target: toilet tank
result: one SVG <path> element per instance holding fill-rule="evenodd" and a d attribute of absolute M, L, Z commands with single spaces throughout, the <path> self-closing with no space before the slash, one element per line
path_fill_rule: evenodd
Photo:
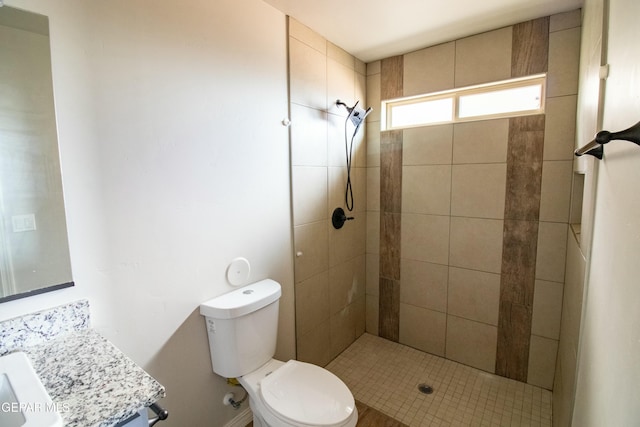
<path fill-rule="evenodd" d="M 281 295 L 281 288 L 280 284 L 270 279 L 265 279 L 204 302 L 200 306 L 200 313 L 205 317 L 212 363 L 214 372 L 226 378 L 232 378 L 242 376 L 251 372 L 260 367 L 274 356 L 277 338 L 279 299 Z"/>

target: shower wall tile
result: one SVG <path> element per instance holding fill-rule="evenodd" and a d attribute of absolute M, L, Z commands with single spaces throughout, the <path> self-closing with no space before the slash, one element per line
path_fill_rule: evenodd
<path fill-rule="evenodd" d="M 377 60 L 366 64 L 366 74 L 367 76 L 381 73 L 381 60 Z"/>
<path fill-rule="evenodd" d="M 380 167 L 380 121 L 369 121 L 369 119 L 373 113 L 372 111 L 365 122 L 366 134 L 366 167 Z"/>
<path fill-rule="evenodd" d="M 347 67 L 342 63 L 327 57 L 327 92 L 328 112 L 346 117 L 348 112 L 336 104 L 337 99 L 343 102 L 351 106 L 357 101 L 355 94 L 355 82 L 353 66 Z M 362 102 L 358 105 L 365 108 L 364 103 L 365 100 L 359 100 Z"/>
<path fill-rule="evenodd" d="M 535 290 L 533 306 L 532 323 L 532 334 L 552 339 L 558 340 L 560 336 L 560 324 L 562 311 L 563 295 L 563 284 L 560 283 L 537 280 L 535 284 Z"/>
<path fill-rule="evenodd" d="M 451 197 L 451 165 L 428 165 L 426 166 L 404 166 L 402 174 L 402 212 L 409 213 L 416 213 L 438 215 L 447 215 L 450 213 Z"/>
<path fill-rule="evenodd" d="M 356 339 L 366 332 L 366 295 L 362 294 L 364 295 L 351 304 L 353 308 L 354 312 L 355 334 Z"/>
<path fill-rule="evenodd" d="M 381 100 L 385 100 L 403 96 L 403 56 L 396 56 L 394 57 L 388 58 L 381 60 Z"/>
<path fill-rule="evenodd" d="M 327 167 L 320 167 L 294 166 L 292 170 L 293 217 L 295 226 L 318 221 L 327 218 L 326 206 L 328 193 L 327 188 Z"/>
<path fill-rule="evenodd" d="M 330 313 L 329 286 L 329 276 L 327 270 L 295 285 L 296 299 L 296 334 L 298 338 L 309 333 L 318 326 L 329 321 Z"/>
<path fill-rule="evenodd" d="M 531 337 L 531 346 L 529 358 L 528 375 L 527 383 L 551 390 L 553 388 L 554 372 L 559 341 L 533 335 Z"/>
<path fill-rule="evenodd" d="M 336 207 L 342 207 L 349 215 L 347 216 L 353 216 L 347 210 L 345 203 L 345 185 L 347 177 L 346 167 L 326 167 L 327 173 L 328 186 L 327 203 L 325 203 L 326 218 L 331 218 L 333 212 Z M 352 168 L 352 184 L 354 191 L 354 200 L 355 198 L 355 174 Z M 362 199 L 358 199 L 359 202 L 364 200 Z"/>
<path fill-rule="evenodd" d="M 300 252 L 303 254 L 295 258 L 294 266 L 296 282 L 301 282 L 329 268 L 329 252 L 328 225 L 328 221 L 320 221 L 294 227 L 294 244 L 296 253 Z"/>
<path fill-rule="evenodd" d="M 439 91 L 454 88 L 455 42 L 449 42 L 408 53 L 404 55 L 404 75 L 403 79 L 404 96 L 417 95 Z"/>
<path fill-rule="evenodd" d="M 507 176 L 505 198 L 504 226 L 496 362 L 496 373 L 520 381 L 526 381 L 528 377 L 531 332 L 539 231 L 539 223 L 542 196 L 543 156 L 545 146 L 545 115 L 509 118 L 509 140 L 507 148 Z M 541 18 L 513 26 L 513 46 L 511 74 L 516 77 L 544 72 L 549 69 L 549 18 Z M 555 210 L 547 203 L 554 194 L 545 192 L 545 213 Z"/>
<path fill-rule="evenodd" d="M 366 292 L 366 287 L 365 256 L 364 254 L 330 268 L 329 273 L 329 298 L 331 315 L 333 315 L 341 311 L 346 307 L 364 297 Z"/>
<path fill-rule="evenodd" d="M 502 256 L 503 220 L 451 217 L 451 223 L 450 256 L 449 265 L 464 268 L 494 273 L 500 273 Z"/>
<path fill-rule="evenodd" d="M 338 46 L 328 41 L 326 43 L 327 54 L 327 58 L 328 58 L 337 62 L 348 68 L 350 70 L 355 70 L 356 63 L 356 59 L 350 54 L 346 51 Z"/>
<path fill-rule="evenodd" d="M 354 201 L 353 206 L 353 214 L 357 214 L 360 216 L 365 215 L 367 208 L 368 201 L 367 186 L 367 181 L 368 169 L 365 167 L 356 167 L 352 169 L 352 180 Z"/>
<path fill-rule="evenodd" d="M 369 211 L 380 211 L 380 167 L 370 167 L 366 169 L 366 186 L 367 200 L 366 209 Z"/>
<path fill-rule="evenodd" d="M 304 361 L 315 364 L 320 366 L 324 366 L 332 360 L 331 351 L 330 321 L 329 320 L 314 328 L 307 333 L 297 338 L 297 360 Z"/>
<path fill-rule="evenodd" d="M 346 167 L 345 134 L 345 117 L 336 113 L 334 114 L 328 114 L 326 123 L 327 127 L 327 141 L 325 141 L 325 148 L 327 151 L 328 165 L 335 167 Z M 351 136 L 347 135 L 349 142 Z M 343 109 L 339 114 L 346 111 Z"/>
<path fill-rule="evenodd" d="M 436 264 L 403 258 L 401 261 L 401 270 L 402 284 L 400 292 L 400 302 L 411 305 L 441 312 L 447 312 L 447 293 L 448 269 L 447 265 Z"/>
<path fill-rule="evenodd" d="M 575 130 L 577 66 L 581 12 L 577 11 L 529 21 L 367 64 L 367 95 L 376 115 L 368 117 L 367 162 L 367 185 L 377 189 L 367 192 L 368 221 L 379 222 L 380 227 L 367 227 L 367 280 L 375 283 L 367 288 L 367 330 L 433 353 L 444 352 L 445 357 L 511 378 L 547 385 L 553 379 L 552 346 L 559 333 L 558 309 L 561 305 L 568 209 Z M 549 71 L 544 115 L 409 128 L 395 135 L 379 131 L 380 114 L 375 107 L 382 100 Z M 394 148 L 401 149 L 402 168 L 398 166 Z M 424 327 L 436 329 L 427 335 L 421 334 Z M 444 329 L 438 328 L 440 318 L 446 318 Z"/>
<path fill-rule="evenodd" d="M 379 335 L 379 295 L 366 294 L 366 332 L 375 335 Z"/>
<path fill-rule="evenodd" d="M 530 346 L 530 338 L 532 311 L 531 306 L 511 302 L 501 299 L 497 343 L 495 367 L 495 373 L 502 376 L 524 382 L 527 381 Z"/>
<path fill-rule="evenodd" d="M 501 301 L 524 305 L 530 307 L 533 303 L 535 280 L 536 259 L 538 228 L 538 222 L 532 221 L 505 220 L 504 227 L 503 253 L 501 271 Z"/>
<path fill-rule="evenodd" d="M 547 98 L 545 107 L 546 117 L 544 143 L 544 160 L 574 160 L 574 154 L 573 153 L 575 144 L 576 126 L 577 95 L 569 95 L 552 98 Z"/>
<path fill-rule="evenodd" d="M 289 68 L 290 102 L 318 109 L 324 111 L 327 106 L 327 60 L 325 55 L 321 52 L 293 38 L 290 38 L 289 49 Z"/>
<path fill-rule="evenodd" d="M 323 54 L 327 54 L 327 41 L 320 35 L 295 19 L 291 17 L 288 17 L 289 36 L 300 41 L 317 50 Z"/>
<path fill-rule="evenodd" d="M 361 60 L 357 58 L 355 58 L 355 69 L 356 73 L 366 76 L 367 74 L 367 64 Z"/>
<path fill-rule="evenodd" d="M 475 84 L 502 80 L 510 78 L 511 71 L 512 27 L 507 27 L 457 40 L 455 44 L 455 87 L 461 87 Z"/>
<path fill-rule="evenodd" d="M 536 279 L 558 282 L 563 282 L 564 280 L 566 253 L 566 242 L 568 229 L 568 225 L 564 223 L 540 222 L 537 249 Z"/>
<path fill-rule="evenodd" d="M 355 217 L 340 230 L 335 230 L 328 219 L 336 206 L 345 206 L 346 163 L 344 127 L 346 112 L 334 103 L 338 98 L 351 105 L 357 100 L 366 105 L 366 66 L 345 51 L 289 17 L 289 75 L 291 123 L 292 202 L 294 221 L 294 250 L 297 255 L 294 262 L 296 287 L 297 327 L 297 359 L 321 365 L 325 364 L 364 331 L 366 326 L 365 301 L 365 252 L 367 248 L 367 148 L 363 128 L 354 139 L 351 175 L 354 195 L 354 210 L 348 214 Z"/>
<path fill-rule="evenodd" d="M 578 78 L 581 29 L 579 27 L 550 33 L 549 40 L 549 70 L 547 80 L 547 97 L 553 97 L 577 94 L 578 86 Z"/>
<path fill-rule="evenodd" d="M 380 215 L 380 276 L 388 279 L 399 280 L 400 276 L 401 232 L 401 214 L 381 212 Z"/>
<path fill-rule="evenodd" d="M 521 77 L 546 72 L 548 67 L 549 27 L 549 17 L 544 17 L 538 19 L 517 24 L 513 26 L 513 38 L 511 68 L 511 77 Z"/>
<path fill-rule="evenodd" d="M 518 117 L 509 119 L 509 138 L 507 158 L 507 182 L 505 200 L 505 219 L 530 220 L 538 220 L 539 214 L 542 162 L 544 143 L 544 131 L 545 119 L 544 115 Z"/>
<path fill-rule="evenodd" d="M 398 342 L 399 338 L 399 322 L 400 300 L 400 281 L 389 279 L 380 276 L 379 303 L 379 335 L 390 340 Z"/>
<path fill-rule="evenodd" d="M 558 353 L 556 364 L 556 374 L 554 378 L 553 393 L 554 416 L 559 420 L 569 419 L 572 407 L 577 361 L 577 357 L 584 290 L 583 286 L 586 267 L 586 261 L 573 234 L 569 233 L 567 240 L 567 270 L 563 293 L 563 304 L 560 329 L 560 339 L 558 347 Z"/>
<path fill-rule="evenodd" d="M 576 10 L 570 11 L 553 15 L 550 18 L 550 32 L 559 31 L 572 28 L 580 27 L 582 23 L 582 12 L 580 8 Z"/>
<path fill-rule="evenodd" d="M 295 104 L 291 104 L 291 162 L 293 166 L 327 166 L 327 114 L 323 111 Z"/>
<path fill-rule="evenodd" d="M 379 256 L 375 254 L 366 253 L 366 294 L 378 296 L 379 294 Z"/>
<path fill-rule="evenodd" d="M 492 273 L 488 273 L 472 270 L 450 267 L 449 272 L 447 298 L 447 313 L 462 318 L 492 325 L 497 326 L 498 322 L 498 317 L 500 293 L 500 275 Z"/>
<path fill-rule="evenodd" d="M 454 165 L 452 169 L 451 190 L 451 215 L 455 216 L 500 219 L 504 218 L 506 174 L 507 167 L 505 163 L 496 163 L 494 164 L 474 164 Z"/>
<path fill-rule="evenodd" d="M 352 166 L 359 167 L 367 167 L 367 160 L 368 156 L 367 152 L 368 148 L 367 137 L 367 123 L 370 119 L 371 112 L 366 118 L 364 124 L 355 135 L 353 146 L 353 153 Z M 366 95 L 366 76 L 356 73 L 355 78 L 356 83 L 355 94 L 356 99 L 361 101 L 359 105 L 366 109 L 370 107 L 379 110 L 379 105 L 374 105 L 370 104 Z"/>
<path fill-rule="evenodd" d="M 366 243 L 366 216 L 363 211 L 355 217 L 354 220 L 347 221 L 341 229 L 337 230 L 331 225 L 331 220 L 327 220 L 327 227 L 329 230 L 329 264 L 332 268 L 340 263 L 365 253 Z"/>
<path fill-rule="evenodd" d="M 379 123 L 381 119 L 381 113 L 380 109 L 381 103 L 381 73 L 366 76 L 367 92 L 367 101 L 368 105 L 373 107 L 373 109 L 367 117 L 365 123 L 377 122 Z M 376 132 L 380 133 L 380 126 L 378 125 Z"/>
<path fill-rule="evenodd" d="M 366 254 L 374 254 L 378 255 L 380 252 L 380 232 L 381 228 L 380 217 L 380 211 L 367 211 L 366 216 Z M 376 269 L 376 273 L 379 271 Z"/>
<path fill-rule="evenodd" d="M 571 189 L 573 174 L 573 161 L 545 161 L 543 163 L 541 193 L 540 212 L 540 221 L 561 222 L 567 223 L 569 220 L 569 215 L 571 199 Z"/>
<path fill-rule="evenodd" d="M 505 220 L 500 295 L 496 373 L 520 381 L 526 381 L 532 320 L 532 310 L 534 295 L 538 225 L 538 221 L 510 220 Z"/>
<path fill-rule="evenodd" d="M 509 119 L 496 119 L 490 120 L 461 123 L 456 123 L 453 127 L 453 164 L 478 163 L 505 163 L 507 159 L 507 148 L 509 137 Z"/>
<path fill-rule="evenodd" d="M 331 315 L 330 324 L 330 356 L 332 360 L 334 358 L 340 353 L 346 349 L 349 345 L 355 341 L 356 337 L 356 316 L 358 311 L 356 305 L 357 304 L 351 304 L 340 311 Z"/>
<path fill-rule="evenodd" d="M 403 258 L 446 265 L 449 260 L 449 236 L 450 216 L 413 214 L 402 214 L 401 245 L 401 253 Z"/>
<path fill-rule="evenodd" d="M 400 342 L 423 351 L 440 356 L 444 356 L 445 352 L 446 314 L 442 312 L 427 309 L 408 304 L 400 303 Z"/>
<path fill-rule="evenodd" d="M 403 141 L 403 136 L 402 131 L 386 131 L 381 134 L 380 161 L 380 184 L 381 188 L 380 203 L 381 211 L 399 213 L 401 210 L 402 163 Z"/>
<path fill-rule="evenodd" d="M 489 372 L 493 373 L 495 368 L 497 328 L 494 326 L 465 319 L 455 316 L 447 315 L 446 342 L 446 358 Z"/>
<path fill-rule="evenodd" d="M 403 165 L 436 165 L 438 164 L 447 165 L 451 164 L 453 130 L 454 126 L 449 123 L 444 125 L 430 126 L 410 128 L 403 130 Z"/>

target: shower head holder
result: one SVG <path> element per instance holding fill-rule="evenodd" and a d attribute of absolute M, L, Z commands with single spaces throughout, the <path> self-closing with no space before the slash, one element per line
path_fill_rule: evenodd
<path fill-rule="evenodd" d="M 356 127 L 360 125 L 364 120 L 368 114 L 372 111 L 372 107 L 370 107 L 366 110 L 362 109 L 363 108 L 358 107 L 359 101 L 357 101 L 353 107 L 350 107 L 346 104 L 338 99 L 336 102 L 336 105 L 345 107 L 349 114 L 348 118 Z"/>

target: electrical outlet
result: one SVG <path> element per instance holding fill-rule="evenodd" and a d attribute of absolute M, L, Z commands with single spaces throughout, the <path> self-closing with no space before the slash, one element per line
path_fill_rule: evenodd
<path fill-rule="evenodd" d="M 11 217 L 12 223 L 12 228 L 13 232 L 17 232 L 36 231 L 36 224 L 35 215 L 31 213 L 31 214 L 14 215 Z"/>

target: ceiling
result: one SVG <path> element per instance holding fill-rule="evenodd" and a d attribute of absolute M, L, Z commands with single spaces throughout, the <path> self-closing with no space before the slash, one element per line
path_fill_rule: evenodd
<path fill-rule="evenodd" d="M 577 9 L 582 6 L 582 0 L 341 0 L 263 0 L 269 4 L 314 30 L 328 40 L 365 62 L 369 62 L 513 24 L 544 16 Z"/>

